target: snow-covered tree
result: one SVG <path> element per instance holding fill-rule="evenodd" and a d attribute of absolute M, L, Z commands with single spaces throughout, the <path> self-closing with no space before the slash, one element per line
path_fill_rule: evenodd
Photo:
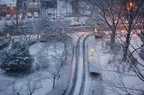
<path fill-rule="evenodd" d="M 29 49 L 28 45 L 23 43 L 17 42 L 16 42 L 12 44 L 10 49 L 4 50 L 1 54 L 1 66 L 0 64 L 1 69 L 2 69 L 9 72 L 22 72 L 30 69 L 33 61 L 33 59 L 29 53 Z"/>

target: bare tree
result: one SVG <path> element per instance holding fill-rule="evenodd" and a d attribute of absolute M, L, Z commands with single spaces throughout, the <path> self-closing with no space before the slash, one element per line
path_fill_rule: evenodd
<path fill-rule="evenodd" d="M 80 11 L 79 10 L 79 0 L 72 0 L 71 4 L 72 6 L 73 14 L 75 15 L 79 15 Z"/>
<path fill-rule="evenodd" d="M 123 1 L 124 7 L 124 13 L 123 11 L 124 14 L 122 18 L 121 16 L 121 21 L 123 24 L 126 31 L 127 31 L 125 44 L 124 47 L 124 51 L 123 60 L 126 61 L 127 57 L 128 50 L 130 42 L 131 36 L 131 34 L 134 28 L 134 26 L 138 26 L 135 24 L 137 24 L 137 20 L 138 20 L 140 16 L 139 16 L 141 5 L 142 7 L 142 2 L 144 1 L 141 0 L 130 0 L 126 1 Z M 125 23 L 126 22 L 128 23 Z"/>
<path fill-rule="evenodd" d="M 70 54 L 70 53 L 72 49 L 69 47 L 67 47 L 71 45 L 67 43 L 66 38 L 65 39 L 65 40 L 60 43 L 58 43 L 62 45 L 60 46 L 59 47 L 57 42 L 54 42 L 48 43 L 47 48 L 46 46 L 44 50 L 43 48 L 41 52 L 42 54 L 43 55 L 38 57 L 42 57 L 37 59 L 43 60 L 41 62 L 40 63 L 41 66 L 43 64 L 44 65 L 44 66 L 41 67 L 46 67 L 46 68 L 50 74 L 49 78 L 53 83 L 53 89 L 55 86 L 57 78 L 58 80 L 60 76 L 60 74 L 59 74 L 61 67 L 63 67 L 64 64 L 68 61 L 69 57 L 73 56 L 71 55 Z M 54 63 L 50 64 L 51 60 L 52 62 Z M 50 51 L 54 53 L 51 54 Z M 44 63 L 45 64 L 42 63 L 42 62 L 43 61 Z M 68 41 L 68 38 L 67 39 Z M 46 66 L 47 65 L 49 66 Z"/>
<path fill-rule="evenodd" d="M 39 74 L 36 74 L 36 75 L 25 77 L 22 79 L 18 77 L 16 78 L 18 79 L 14 80 L 10 83 L 8 84 L 10 85 L 6 85 L 8 86 L 4 89 L 3 90 L 4 95 L 24 95 L 22 94 L 30 95 L 34 95 L 35 92 L 41 88 L 42 88 L 42 84 L 40 83 L 45 79 L 49 79 L 46 77 L 44 77 Z"/>
<path fill-rule="evenodd" d="M 112 49 L 115 42 L 115 39 L 116 31 L 118 24 L 120 20 L 120 18 L 122 15 L 122 10 L 120 9 L 122 5 L 121 4 L 121 0 L 106 0 L 108 1 L 102 0 L 98 0 L 94 1 L 90 0 L 86 0 L 84 1 L 88 2 L 89 6 L 93 9 L 90 9 L 94 11 L 92 13 L 97 19 L 97 23 L 98 25 L 100 21 L 101 22 L 106 23 L 107 27 L 106 28 L 105 26 L 106 30 L 110 30 L 111 31 L 110 36 L 110 41 L 111 47 Z"/>

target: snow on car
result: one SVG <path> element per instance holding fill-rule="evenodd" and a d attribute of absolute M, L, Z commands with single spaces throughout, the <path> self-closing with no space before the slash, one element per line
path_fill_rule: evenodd
<path fill-rule="evenodd" d="M 82 24 L 78 22 L 74 22 L 72 23 L 71 23 L 69 27 L 78 27 L 82 26 Z"/>
<path fill-rule="evenodd" d="M 33 14 L 34 18 L 38 18 L 39 16 L 38 12 L 34 12 Z"/>
<path fill-rule="evenodd" d="M 32 18 L 32 14 L 31 13 L 27 13 L 27 18 Z"/>
<path fill-rule="evenodd" d="M 6 20 L 10 20 L 11 19 L 11 15 L 9 14 L 7 14 L 5 18 Z"/>

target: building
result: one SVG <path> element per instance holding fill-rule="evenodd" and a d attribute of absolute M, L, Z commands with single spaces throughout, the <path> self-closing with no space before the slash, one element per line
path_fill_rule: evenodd
<path fill-rule="evenodd" d="M 7 7 L 5 4 L 0 4 L 0 14 L 1 16 L 5 16 L 7 12 L 7 9 L 6 11 Z"/>
<path fill-rule="evenodd" d="M 57 8 L 57 0 L 27 0 L 27 11 L 30 12 L 40 12 L 41 9 L 53 8 Z"/>
<path fill-rule="evenodd" d="M 17 6 L 17 0 L 0 0 L 0 15 L 5 16 L 7 14 L 11 14 L 12 15 L 16 14 L 16 8 L 17 10 L 16 4 Z"/>
<path fill-rule="evenodd" d="M 27 12 L 40 12 L 40 0 L 27 0 Z"/>
<path fill-rule="evenodd" d="M 41 4 L 41 7 L 46 9 L 49 8 L 57 8 L 57 0 L 40 0 Z"/>
<path fill-rule="evenodd" d="M 24 13 L 24 15 L 27 11 L 27 0 L 17 0 L 17 9 L 18 13 Z"/>
<path fill-rule="evenodd" d="M 55 18 L 63 17 L 64 16 L 73 14 L 72 13 L 72 8 L 70 2 L 66 2 L 65 0 L 41 0 L 42 5 L 42 9 L 46 9 L 48 14 L 50 14 Z"/>

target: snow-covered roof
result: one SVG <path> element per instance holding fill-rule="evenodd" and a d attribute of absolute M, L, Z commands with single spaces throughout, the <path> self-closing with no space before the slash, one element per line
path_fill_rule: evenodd
<path fill-rule="evenodd" d="M 31 5 L 38 5 L 40 3 L 36 2 L 31 2 L 27 4 Z"/>
<path fill-rule="evenodd" d="M 81 25 L 81 23 L 77 22 L 73 22 L 69 25 Z"/>
<path fill-rule="evenodd" d="M 17 0 L 0 0 L 0 5 L 7 5 L 7 7 L 16 7 Z"/>

